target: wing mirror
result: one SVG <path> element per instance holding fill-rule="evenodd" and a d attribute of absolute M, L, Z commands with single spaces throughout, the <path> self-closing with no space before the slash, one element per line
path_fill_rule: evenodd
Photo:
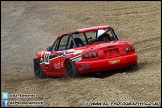
<path fill-rule="evenodd" d="M 52 46 L 49 46 L 47 49 L 47 51 L 52 51 Z"/>

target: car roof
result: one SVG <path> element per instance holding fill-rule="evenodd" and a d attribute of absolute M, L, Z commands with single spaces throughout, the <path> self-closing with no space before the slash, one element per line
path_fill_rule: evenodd
<path fill-rule="evenodd" d="M 102 30 L 100 29 L 104 30 L 110 28 L 110 26 L 108 25 L 104 25 L 102 26 L 97 26 L 85 28 L 80 29 L 72 31 L 71 32 L 59 35 L 59 37 L 60 39 L 63 35 L 76 32 L 83 33 L 83 32 L 87 32 L 95 30 Z"/>

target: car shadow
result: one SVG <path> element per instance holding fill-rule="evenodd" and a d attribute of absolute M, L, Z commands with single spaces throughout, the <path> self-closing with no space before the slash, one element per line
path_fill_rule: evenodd
<path fill-rule="evenodd" d="M 120 73 L 124 73 L 122 74 L 128 73 L 132 73 L 137 72 L 146 66 L 148 64 L 145 62 L 142 62 L 138 63 L 138 66 L 132 69 L 133 68 L 125 68 L 110 70 L 98 72 L 91 72 L 93 73 L 80 74 L 82 75 L 78 78 L 89 78 L 87 77 L 92 78 L 90 77 L 95 78 L 106 78 L 114 75 Z M 57 79 L 61 79 L 59 78 L 64 79 L 68 79 L 73 77 L 64 77 L 66 76 L 62 77 L 58 77 L 50 76 L 47 78 Z"/>
<path fill-rule="evenodd" d="M 142 68 L 139 66 L 136 67 L 132 69 L 133 68 L 125 68 L 110 70 L 104 71 L 91 73 L 85 74 L 84 74 L 80 77 L 87 77 L 100 78 L 106 78 L 114 75 L 119 73 L 123 73 L 123 74 L 127 73 L 131 73 L 136 72 L 140 69 Z M 139 65 L 141 65 L 140 63 Z"/>
<path fill-rule="evenodd" d="M 110 70 L 98 72 L 93 72 L 84 74 L 80 74 L 82 75 L 78 77 L 80 78 L 106 78 L 114 75 L 118 73 L 125 73 L 138 71 L 138 68 L 131 69 L 125 68 L 120 69 Z M 46 78 L 55 79 L 61 79 L 59 78 L 64 79 L 70 79 L 73 77 L 69 77 L 63 76 L 64 77 L 53 76 L 49 76 Z M 73 78 L 75 79 L 74 76 Z M 78 78 L 77 76 L 76 78 Z"/>

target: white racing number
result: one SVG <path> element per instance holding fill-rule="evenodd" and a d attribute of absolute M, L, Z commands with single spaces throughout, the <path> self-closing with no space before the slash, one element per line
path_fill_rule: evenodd
<path fill-rule="evenodd" d="M 46 52 L 44 56 L 44 62 L 45 64 L 49 64 L 49 60 L 50 52 Z"/>

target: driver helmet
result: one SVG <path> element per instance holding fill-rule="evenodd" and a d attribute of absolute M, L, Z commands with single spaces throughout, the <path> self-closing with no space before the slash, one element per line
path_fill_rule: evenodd
<path fill-rule="evenodd" d="M 100 36 L 106 31 L 102 30 L 98 30 L 97 38 L 98 37 Z"/>

